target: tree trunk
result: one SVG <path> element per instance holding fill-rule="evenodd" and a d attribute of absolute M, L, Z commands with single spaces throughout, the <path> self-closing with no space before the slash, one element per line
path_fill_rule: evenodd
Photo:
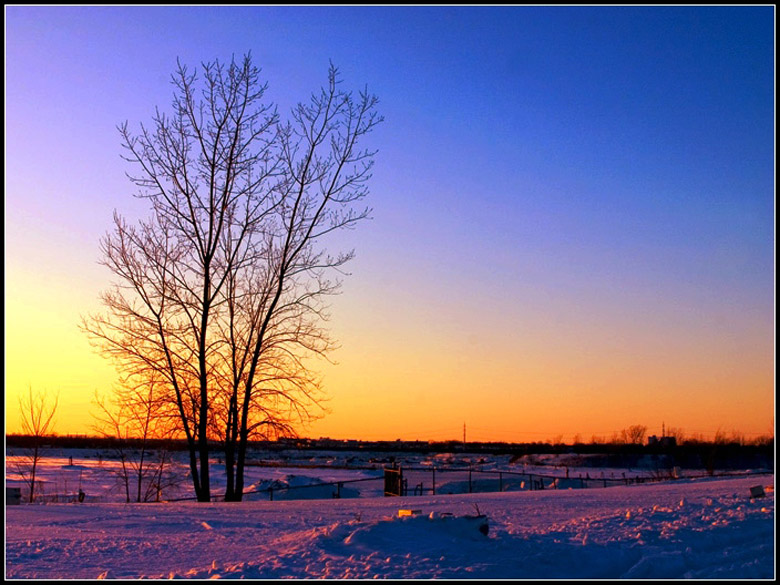
<path fill-rule="evenodd" d="M 30 491 L 30 495 L 29 502 L 34 503 L 35 480 L 36 476 L 36 470 L 38 458 L 38 448 L 37 443 L 34 447 L 33 455 L 33 459 L 31 471 Z"/>

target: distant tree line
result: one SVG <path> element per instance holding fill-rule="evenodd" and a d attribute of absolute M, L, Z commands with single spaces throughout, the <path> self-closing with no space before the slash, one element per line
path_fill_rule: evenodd
<path fill-rule="evenodd" d="M 720 447 L 744 452 L 774 453 L 774 438 L 767 436 L 750 441 L 741 442 L 730 440 L 723 441 L 696 439 L 690 439 L 673 447 L 632 444 L 617 442 L 577 443 L 568 444 L 545 441 L 522 443 L 498 442 L 471 442 L 464 444 L 460 441 L 374 441 L 296 438 L 250 441 L 249 447 L 256 450 L 275 451 L 289 449 L 309 450 L 410 452 L 427 453 L 467 452 L 517 455 L 532 454 L 557 454 L 564 453 L 585 454 L 608 453 L 646 453 L 683 452 L 701 447 Z M 128 448 L 139 448 L 145 443 L 143 438 L 82 435 L 49 435 L 41 442 L 47 446 L 62 448 L 113 448 L 121 442 Z M 146 446 L 150 449 L 165 448 L 172 451 L 187 450 L 187 441 L 182 439 L 152 439 L 146 439 Z M 5 439 L 8 447 L 28 447 L 37 438 L 22 434 L 8 434 Z M 215 445 L 212 452 L 220 453 L 219 445 Z"/>

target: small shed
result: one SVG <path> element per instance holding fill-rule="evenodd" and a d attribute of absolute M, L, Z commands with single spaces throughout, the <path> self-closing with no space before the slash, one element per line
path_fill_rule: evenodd
<path fill-rule="evenodd" d="M 21 488 L 17 487 L 6 487 L 6 505 L 17 505 L 21 504 Z"/>

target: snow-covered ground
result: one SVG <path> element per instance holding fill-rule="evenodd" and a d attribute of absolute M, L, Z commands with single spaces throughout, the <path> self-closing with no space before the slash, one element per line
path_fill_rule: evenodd
<path fill-rule="evenodd" d="M 574 489 L 612 486 L 639 480 L 647 481 L 671 477 L 673 470 L 661 467 L 651 459 L 635 469 L 592 467 L 587 465 L 587 456 L 572 457 L 564 455 L 530 455 L 515 459 L 507 455 L 488 456 L 470 453 L 391 453 L 310 451 L 286 450 L 274 452 L 251 453 L 245 472 L 245 500 L 349 498 L 383 496 L 383 467 L 401 466 L 409 494 L 430 495 L 496 491 L 517 491 L 543 487 L 547 488 Z M 39 466 L 36 492 L 39 500 L 49 503 L 74 502 L 80 490 L 85 492 L 85 502 L 96 503 L 124 502 L 126 495 L 121 477 L 122 463 L 112 450 L 47 448 Z M 165 454 L 173 460 L 165 469 L 160 496 L 168 502 L 195 498 L 184 451 Z M 21 487 L 25 499 L 29 489 L 16 469 L 25 451 L 20 448 L 7 448 L 6 453 L 6 485 Z M 226 479 L 224 466 L 220 457 L 216 454 L 210 462 L 212 495 L 215 500 L 224 494 Z M 140 460 L 137 452 L 127 451 L 127 468 L 131 478 L 135 475 L 131 464 Z M 679 477 L 699 477 L 705 474 L 704 470 L 677 470 Z M 146 454 L 146 467 L 154 466 L 158 453 Z"/>
<path fill-rule="evenodd" d="M 603 488 L 444 494 L 390 498 L 368 496 L 334 499 L 329 491 L 320 499 L 283 500 L 201 504 L 192 502 L 134 504 L 93 502 L 6 506 L 6 578 L 65 579 L 126 578 L 307 578 L 500 579 L 613 578 L 774 579 L 775 556 L 773 474 L 731 478 L 683 479 L 668 482 Z M 102 460 L 100 465 L 71 457 L 47 459 L 41 474 L 51 483 L 65 472 L 88 493 L 113 486 L 98 470 L 115 462 Z M 376 472 L 370 470 L 311 469 L 309 477 L 338 480 Z M 274 477 L 291 477 L 290 468 L 253 468 L 254 481 L 260 483 Z M 766 497 L 750 498 L 750 487 L 763 485 Z M 17 485 L 10 471 L 7 467 L 7 485 Z M 401 509 L 416 512 L 399 517 Z M 487 536 L 478 527 L 486 521 Z"/>

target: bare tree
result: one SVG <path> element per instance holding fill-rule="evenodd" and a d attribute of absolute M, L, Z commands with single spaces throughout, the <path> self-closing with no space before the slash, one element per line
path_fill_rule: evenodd
<path fill-rule="evenodd" d="M 114 231 L 102 240 L 103 262 L 121 281 L 102 297 L 108 313 L 87 318 L 83 325 L 107 356 L 113 359 L 126 380 L 142 381 L 156 375 L 164 381 L 169 403 L 177 408 L 179 430 L 187 440 L 194 488 L 199 501 L 210 501 L 209 441 L 221 441 L 228 466 L 227 499 L 241 499 L 247 444 L 251 437 L 291 432 L 297 422 L 309 420 L 320 401 L 320 388 L 306 358 L 326 355 L 333 345 L 324 328 L 324 298 L 338 291 L 339 283 L 328 278 L 352 257 L 352 252 L 328 255 L 319 241 L 330 232 L 351 227 L 368 216 L 369 210 L 354 205 L 366 196 L 374 152 L 357 149 L 358 140 L 382 120 L 375 112 L 376 98 L 364 91 L 356 97 L 339 89 L 338 71 L 331 65 L 327 86 L 293 110 L 291 121 L 282 124 L 275 108 L 264 102 L 266 85 L 260 83 L 260 72 L 246 55 L 242 62 L 202 64 L 202 79 L 180 64 L 173 78 L 175 90 L 172 114 L 155 113 L 152 128 L 133 134 L 126 123 L 119 128 L 128 159 L 138 170 L 130 178 L 151 205 L 152 217 L 133 226 L 116 213 Z"/>
<path fill-rule="evenodd" d="M 125 493 L 126 501 L 145 502 L 158 499 L 163 488 L 169 486 L 170 478 L 168 471 L 171 460 L 165 443 L 174 435 L 176 419 L 169 402 L 160 396 L 158 391 L 160 384 L 152 378 L 136 386 L 122 386 L 109 399 L 96 395 L 94 401 L 98 408 L 95 430 L 104 436 L 114 439 L 114 449 L 120 462 L 117 477 Z M 152 440 L 157 446 L 156 450 L 151 447 Z"/>
<path fill-rule="evenodd" d="M 52 405 L 48 405 L 48 398 L 45 392 L 34 393 L 30 386 L 27 396 L 19 398 L 19 403 L 21 418 L 22 432 L 29 439 L 29 446 L 16 465 L 17 471 L 29 488 L 29 502 L 33 503 L 35 499 L 36 478 L 37 468 L 41 457 L 40 450 L 44 438 L 53 431 L 54 423 L 54 418 L 58 404 L 58 395 L 56 396 Z"/>
<path fill-rule="evenodd" d="M 621 431 L 621 438 L 623 443 L 632 444 L 643 444 L 647 430 L 646 426 L 636 424 L 638 425 L 633 425 Z"/>
<path fill-rule="evenodd" d="M 729 441 L 728 436 L 725 430 L 720 427 L 716 430 L 712 442 L 717 445 L 726 445 Z"/>
<path fill-rule="evenodd" d="M 686 438 L 686 434 L 683 428 L 679 427 L 669 427 L 666 431 L 666 436 L 674 438 L 676 445 L 681 445 L 685 442 Z"/>

